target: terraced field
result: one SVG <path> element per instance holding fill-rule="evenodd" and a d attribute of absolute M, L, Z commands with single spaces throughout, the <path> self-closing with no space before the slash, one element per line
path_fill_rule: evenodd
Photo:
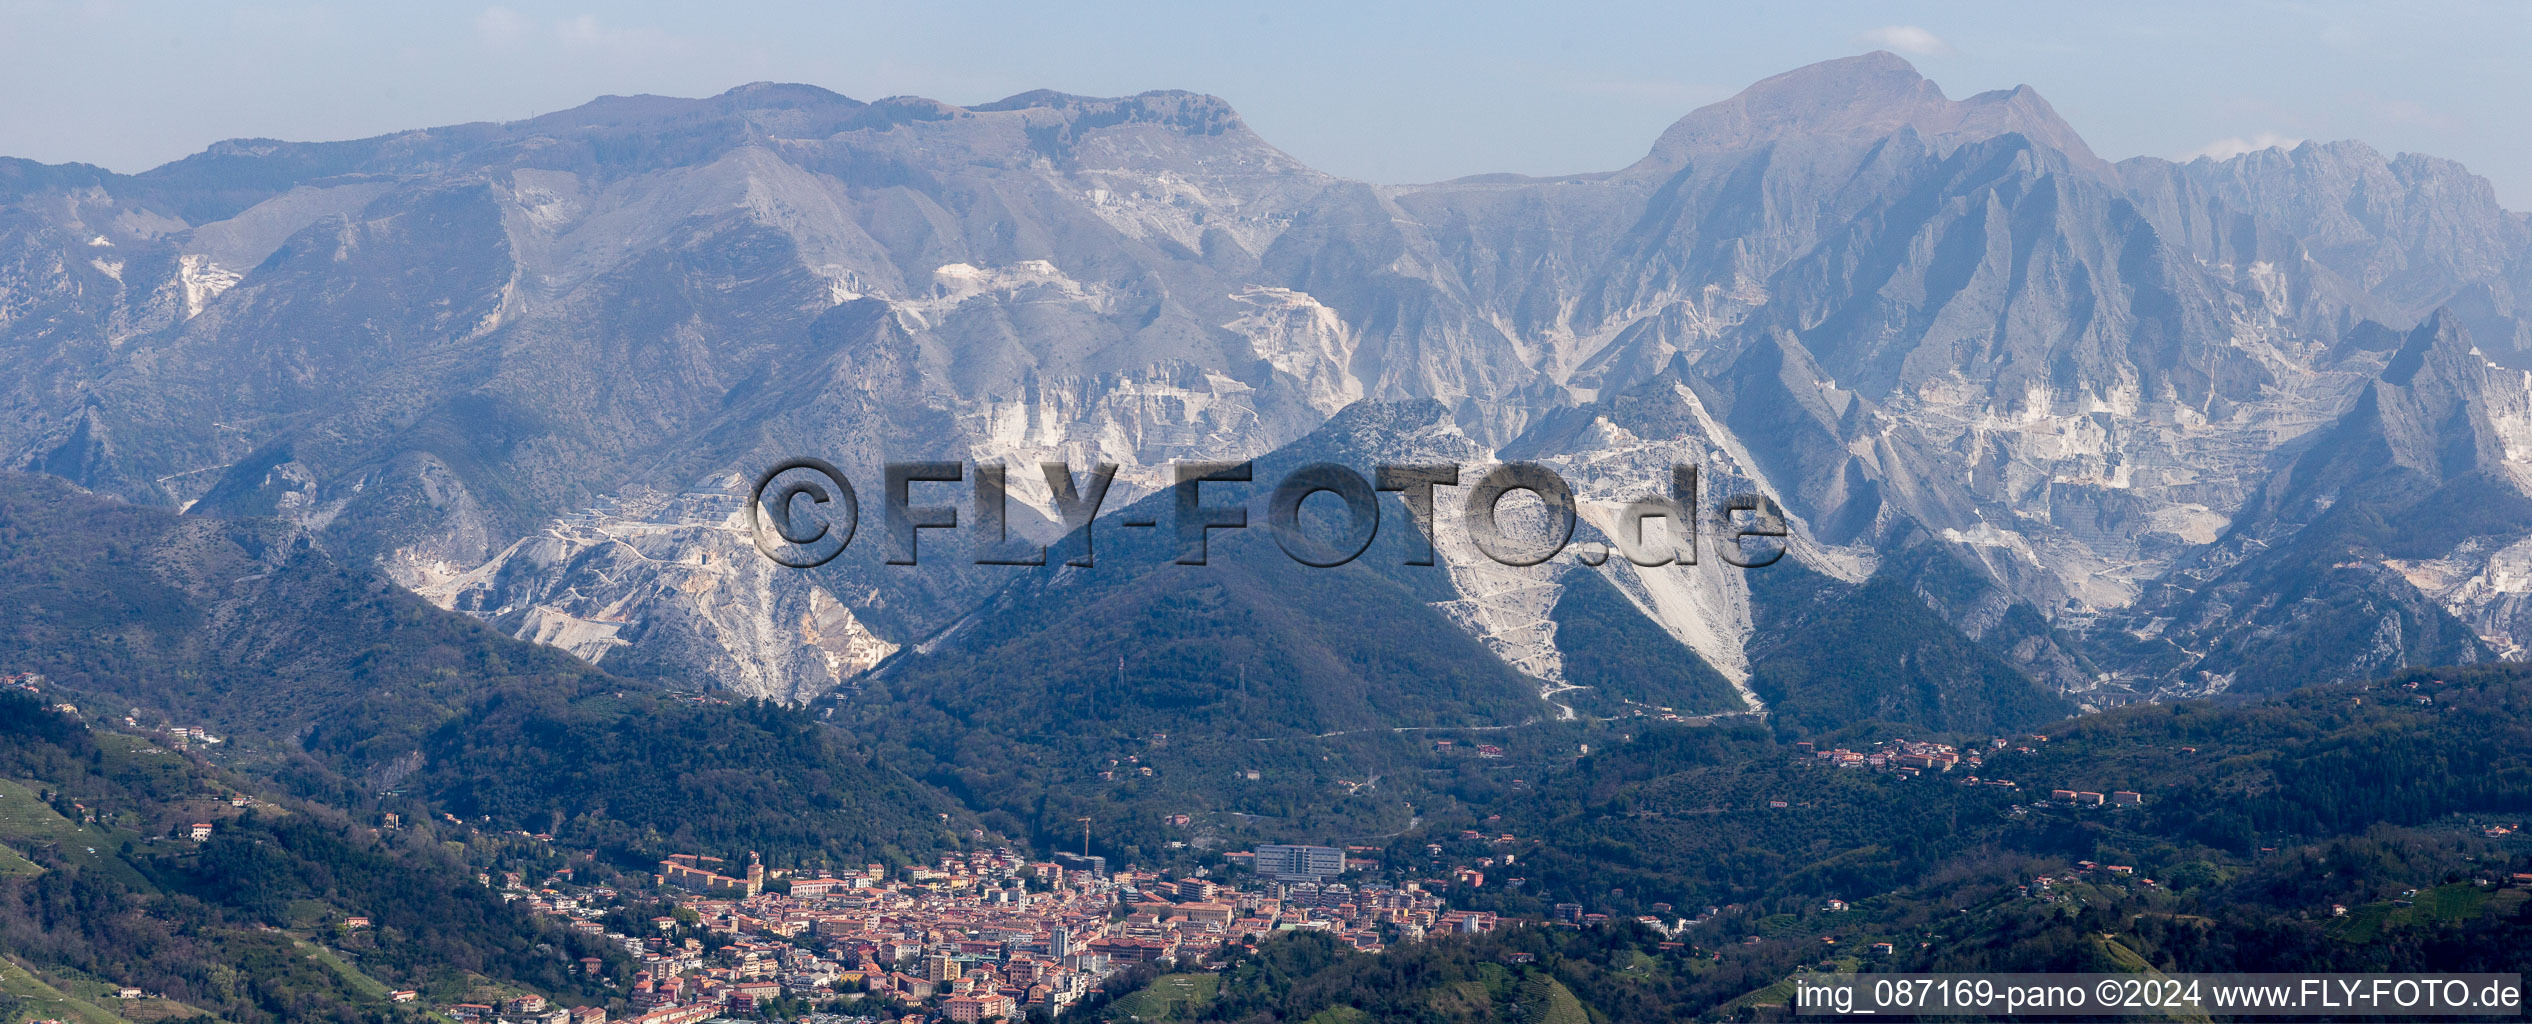
<path fill-rule="evenodd" d="M 74 996 L 48 983 L 14 959 L 0 958 L 0 991 L 24 999 L 31 1019 L 57 1018 L 71 1024 L 126 1024 L 128 1019 L 107 1009 L 100 1003 Z"/>

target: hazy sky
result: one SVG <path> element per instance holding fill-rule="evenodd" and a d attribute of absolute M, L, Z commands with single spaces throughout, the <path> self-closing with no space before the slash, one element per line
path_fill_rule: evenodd
<path fill-rule="evenodd" d="M 137 171 L 230 137 L 349 138 L 435 124 L 521 118 L 612 94 L 708 95 L 755 79 L 812 82 L 863 100 L 901 93 L 972 104 L 1039 87 L 1100 96 L 1176 87 L 1224 96 L 1269 140 L 1316 167 L 1360 179 L 1405 183 L 1496 171 L 1549 173 L 1616 168 L 1640 156 L 1667 123 L 1756 79 L 1818 60 L 1884 47 L 1903 54 L 1954 97 L 2024 83 L 2036 86 L 2103 156 L 2222 154 L 2282 140 L 2360 138 L 2387 152 L 2418 151 L 2456 158 L 2491 180 L 2510 209 L 2532 208 L 2532 5 L 2259 3 L 1615 4 L 1555 11 L 1482 3 L 1069 4 L 1065 3 L 562 3 L 317 5 L 0 0 L 0 154 Z"/>

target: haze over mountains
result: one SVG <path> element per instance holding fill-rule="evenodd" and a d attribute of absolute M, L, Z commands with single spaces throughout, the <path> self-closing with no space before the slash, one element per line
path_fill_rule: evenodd
<path fill-rule="evenodd" d="M 1472 723 L 1649 704 L 1702 712 L 1761 707 L 1822 724 L 1865 715 L 1949 728 L 2005 727 L 2135 695 L 2271 689 L 2416 665 L 2517 656 L 2532 638 L 2532 224 L 2456 163 L 2335 142 L 2198 162 L 2104 161 L 2028 87 L 1950 100 L 1896 56 L 1880 52 L 1791 71 L 1682 118 L 1635 165 L 1601 174 L 1380 186 L 1328 177 L 1274 150 L 1219 99 L 1168 91 L 1110 100 L 1036 92 L 969 109 L 903 96 L 866 104 L 808 86 L 755 84 L 704 100 L 617 96 L 524 122 L 451 126 L 337 144 L 239 140 L 140 175 L 0 160 L 0 461 L 138 503 L 290 520 L 337 557 L 371 562 L 432 601 L 600 663 L 797 701 L 866 679 L 950 679 L 1006 650 L 1045 650 L 1075 624 L 1228 586 L 1266 631 L 1304 628 L 1314 587 L 1411 598 L 1393 628 L 1425 651 L 1484 650 L 1500 661 L 1433 693 L 1395 688 L 1341 644 L 1305 645 L 1288 670 L 1320 698 L 1295 727 L 1366 725 L 1391 695 Z M 783 571 L 755 555 L 741 519 L 745 475 L 795 454 L 842 464 L 874 499 L 883 458 L 1124 464 L 1111 511 L 1158 486 L 1172 460 L 1267 457 L 1543 461 L 1575 481 L 1592 532 L 1683 463 L 1701 468 L 1709 495 L 1764 492 L 1794 521 L 1790 557 L 1768 570 L 1556 563 L 1514 570 L 1477 559 L 1446 519 L 1439 567 L 1202 575 L 970 566 L 954 540 L 919 568 L 882 566 L 874 542 L 813 573 Z M 1281 558 L 1256 530 L 1216 542 Z M 1613 668 L 1611 645 L 1653 660 Z"/>

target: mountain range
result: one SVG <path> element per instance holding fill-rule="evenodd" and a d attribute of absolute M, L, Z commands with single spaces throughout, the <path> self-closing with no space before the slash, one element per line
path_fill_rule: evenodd
<path fill-rule="evenodd" d="M 1378 186 L 1322 174 L 1273 148 L 1217 98 L 1169 91 L 1105 100 L 1037 91 L 969 108 L 905 96 L 864 103 L 807 85 L 751 84 L 711 98 L 611 97 L 542 117 L 319 144 L 240 139 L 138 175 L 0 159 L 0 461 L 127 502 L 256 524 L 253 542 L 192 530 L 269 562 L 299 545 L 607 670 L 794 702 L 880 691 L 967 719 L 1040 689 L 1088 702 L 1066 714 L 1142 732 L 1158 708 L 1218 732 L 1505 724 L 1580 714 L 1770 712 L 1801 729 L 1874 718 L 1944 729 L 2010 728 L 2141 697 L 2267 691 L 2421 665 L 2520 657 L 2532 633 L 2532 224 L 2457 163 L 2340 141 L 2191 161 L 2104 160 L 2029 87 L 1952 99 L 1895 55 L 1879 52 L 1790 71 L 1682 118 L 1633 165 L 1603 173 Z M 1441 516 L 1435 566 L 1409 566 L 1388 546 L 1344 570 L 1302 570 L 1252 530 L 1215 541 L 1256 556 L 1214 569 L 1163 565 L 1168 530 L 1131 534 L 1117 517 L 1165 507 L 1173 462 L 1255 460 L 1265 469 L 1309 462 L 1540 462 L 1574 484 L 1585 538 L 1613 537 L 1620 508 L 1694 466 L 1709 496 L 1765 495 L 1793 532 L 1777 565 L 1492 564 Z M 1061 532 L 1029 462 L 1120 465 L 1094 568 L 973 566 L 956 538 L 919 567 L 885 565 L 874 541 L 815 571 L 783 570 L 752 550 L 745 491 L 759 469 L 802 455 L 844 466 L 874 511 L 882 461 L 1017 463 L 1013 530 L 1044 542 Z M 1263 524 L 1266 485 L 1212 487 Z M 1018 691 L 993 673 L 1027 652 L 1046 672 Z M 1259 712 L 1246 672 L 1286 695 Z M 1410 518 L 1388 501 L 1383 543 Z"/>

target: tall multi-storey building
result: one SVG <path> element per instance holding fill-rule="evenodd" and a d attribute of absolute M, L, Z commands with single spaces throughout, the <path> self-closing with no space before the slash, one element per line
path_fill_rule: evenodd
<path fill-rule="evenodd" d="M 1342 874 L 1344 870 L 1344 850 L 1335 847 L 1283 845 L 1265 845 L 1254 848 L 1254 867 L 1260 875 L 1273 880 L 1295 882 L 1321 882 Z"/>

